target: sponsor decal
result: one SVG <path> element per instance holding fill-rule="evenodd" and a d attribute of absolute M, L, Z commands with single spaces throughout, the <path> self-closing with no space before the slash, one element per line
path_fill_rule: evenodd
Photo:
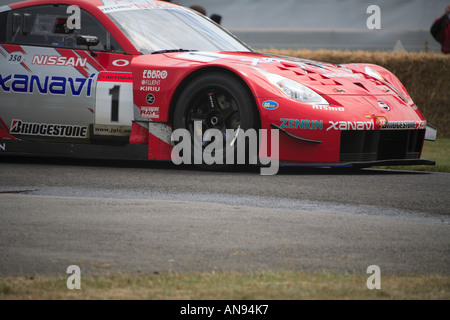
<path fill-rule="evenodd" d="M 74 96 L 80 96 L 84 90 L 86 96 L 91 96 L 91 89 L 92 79 L 96 74 L 92 74 L 89 78 L 76 78 L 57 76 L 46 76 L 44 77 L 36 75 L 31 75 L 31 76 L 19 74 L 4 75 L 0 74 L 0 91 L 19 93 L 31 93 L 38 92 L 42 94 L 65 95 L 68 93 Z"/>
<path fill-rule="evenodd" d="M 102 3 L 106 5 L 101 6 L 97 7 L 103 12 L 106 13 L 122 11 L 141 9 L 152 9 L 157 8 L 161 9 L 168 8 L 173 8 L 173 7 L 167 4 L 156 2 L 150 1 L 146 3 L 138 3 L 134 4 L 132 3 L 116 4 L 120 1 L 107 1 L 103 0 Z M 177 9 L 180 10 L 182 9 Z"/>
<path fill-rule="evenodd" d="M 329 121 L 330 126 L 328 127 L 326 131 L 332 130 L 374 130 L 374 122 L 372 121 L 339 121 L 335 122 L 333 121 Z"/>
<path fill-rule="evenodd" d="M 1 145 L 0 143 L 0 151 L 6 151 L 6 143 L 2 143 Z"/>
<path fill-rule="evenodd" d="M 153 94 L 149 94 L 146 96 L 146 100 L 149 105 L 152 105 L 155 101 L 155 96 Z"/>
<path fill-rule="evenodd" d="M 322 130 L 323 128 L 323 121 L 321 120 L 315 120 L 293 119 L 289 119 L 281 118 L 282 123 L 280 126 L 281 128 L 300 129 L 318 130 Z"/>
<path fill-rule="evenodd" d="M 100 6 L 99 8 L 102 12 L 106 13 L 119 11 L 132 10 L 137 9 L 133 6 L 135 5 L 129 4 L 131 5 L 116 5 Z"/>
<path fill-rule="evenodd" d="M 334 88 L 333 91 L 335 92 L 342 93 L 346 92 L 342 89 L 338 88 Z"/>
<path fill-rule="evenodd" d="M 177 55 L 177 58 L 187 59 L 188 60 L 200 62 L 210 62 L 218 59 L 230 57 L 229 55 L 207 52 L 202 52 L 198 51 L 200 52 L 187 52 Z"/>
<path fill-rule="evenodd" d="M 62 66 L 85 67 L 86 65 L 87 60 L 86 58 L 76 57 L 70 57 L 51 55 L 35 55 L 32 60 L 32 64 L 37 65 L 47 65 Z"/>
<path fill-rule="evenodd" d="M 26 53 L 23 48 L 19 45 L 0 45 L 1 48 L 6 50 L 6 53 L 4 52 L 0 49 L 0 53 L 5 57 L 6 61 L 10 64 L 17 65 L 21 64 L 20 65 L 28 71 L 31 72 L 29 68 L 25 63 L 27 54 Z"/>
<path fill-rule="evenodd" d="M 127 60 L 121 59 L 117 59 L 119 60 L 114 60 L 112 63 L 114 66 L 121 67 L 129 65 L 130 62 Z"/>
<path fill-rule="evenodd" d="M 315 110 L 334 111 L 343 112 L 345 111 L 345 108 L 343 107 L 336 107 L 321 105 L 312 105 L 312 108 Z"/>
<path fill-rule="evenodd" d="M 262 105 L 263 107 L 264 108 L 268 110 L 273 110 L 278 108 L 279 106 L 279 104 L 277 102 L 270 100 L 266 101 L 264 101 Z"/>
<path fill-rule="evenodd" d="M 427 121 L 425 120 L 421 121 L 417 121 L 417 129 L 426 129 L 427 127 Z"/>
<path fill-rule="evenodd" d="M 98 81 L 101 82 L 132 82 L 132 77 L 131 73 L 115 73 L 105 72 L 101 72 L 98 77 Z"/>
<path fill-rule="evenodd" d="M 426 120 L 414 121 L 415 120 L 407 121 L 389 121 L 387 117 L 385 116 L 376 115 L 373 115 L 369 116 L 365 116 L 369 118 L 372 117 L 375 119 L 375 123 L 379 126 L 381 130 L 401 130 L 422 129 L 426 129 L 427 124 Z"/>
<path fill-rule="evenodd" d="M 141 83 L 141 85 L 146 86 L 144 85 L 149 86 L 159 86 L 161 84 L 161 80 L 142 80 Z"/>
<path fill-rule="evenodd" d="M 380 124 L 380 129 L 387 130 L 398 130 L 419 129 L 425 129 L 426 125 L 426 121 L 388 121 L 385 125 L 381 126 Z"/>
<path fill-rule="evenodd" d="M 145 79 L 166 79 L 168 75 L 167 71 L 163 70 L 145 70 L 144 69 L 142 78 Z"/>
<path fill-rule="evenodd" d="M 160 91 L 160 87 L 146 86 L 141 86 L 140 88 L 140 92 L 141 91 L 159 92 Z"/>
<path fill-rule="evenodd" d="M 143 106 L 141 108 L 141 118 L 146 119 L 159 119 L 159 107 L 155 107 Z"/>
<path fill-rule="evenodd" d="M 390 111 L 390 106 L 387 104 L 383 102 L 379 101 L 378 103 L 379 107 L 381 107 L 383 109 L 387 111 Z"/>
<path fill-rule="evenodd" d="M 126 136 L 130 136 L 131 134 L 131 127 L 127 126 L 107 125 L 99 125 L 97 124 L 93 126 L 93 131 L 94 135 L 107 136 L 117 136 L 121 137 Z"/>
<path fill-rule="evenodd" d="M 374 114 L 373 118 L 374 116 L 377 125 L 381 127 L 385 127 L 383 126 L 387 125 L 388 121 L 387 117 L 383 116 L 375 116 Z"/>
<path fill-rule="evenodd" d="M 8 54 L 6 57 L 6 61 L 11 64 L 19 64 L 25 61 L 24 53 L 23 52 L 15 51 L 17 52 L 8 53 Z"/>
<path fill-rule="evenodd" d="M 253 66 L 257 66 L 261 63 L 282 63 L 284 62 L 289 63 L 288 61 L 284 61 L 280 59 L 266 58 L 255 58 L 252 60 L 252 64 Z M 248 60 L 243 60 L 246 61 Z"/>
<path fill-rule="evenodd" d="M 62 137 L 67 138 L 87 138 L 87 133 L 88 127 L 84 126 L 70 125 L 57 124 L 35 123 L 23 122 L 22 120 L 18 120 L 14 119 L 11 123 L 11 128 L 10 133 L 13 134 L 40 136 Z"/>
<path fill-rule="evenodd" d="M 141 82 L 140 91 L 146 91 L 155 92 L 159 92 L 160 90 L 160 88 L 161 80 L 142 80 Z"/>

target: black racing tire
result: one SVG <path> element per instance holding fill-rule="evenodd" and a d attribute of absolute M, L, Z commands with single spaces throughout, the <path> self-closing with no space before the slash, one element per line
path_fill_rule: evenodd
<path fill-rule="evenodd" d="M 255 129 L 258 138 L 259 118 L 255 104 L 255 100 L 243 82 L 234 76 L 223 72 L 212 72 L 198 76 L 188 83 L 179 96 L 176 103 L 173 116 L 173 130 L 182 129 L 186 129 L 190 133 L 192 147 L 191 151 L 192 159 L 192 164 L 194 164 L 194 155 L 195 149 L 203 151 L 208 143 L 202 138 L 202 144 L 206 144 L 199 147 L 194 145 L 194 121 L 201 121 L 203 137 L 207 129 L 217 129 L 223 132 L 223 136 L 224 144 L 222 149 L 217 148 L 213 154 L 223 158 L 223 164 L 212 163 L 206 164 L 204 158 L 201 164 L 195 163 L 203 168 L 215 170 L 225 168 L 226 164 L 226 154 L 230 152 L 230 147 L 234 155 L 235 163 L 237 158 L 236 143 L 231 147 L 225 144 L 227 138 L 225 133 L 227 129 L 241 129 L 245 132 L 249 129 Z M 246 153 L 246 165 L 250 161 Z M 248 147 L 245 152 L 248 153 Z"/>

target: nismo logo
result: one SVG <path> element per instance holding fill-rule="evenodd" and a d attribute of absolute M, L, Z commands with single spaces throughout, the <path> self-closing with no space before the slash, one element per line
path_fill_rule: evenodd
<path fill-rule="evenodd" d="M 84 92 L 86 96 L 91 96 L 91 90 L 92 80 L 95 75 L 94 73 L 88 78 L 76 78 L 56 76 L 48 76 L 42 77 L 35 75 L 30 75 L 32 76 L 17 74 L 4 76 L 0 73 L 0 90 L 5 92 L 24 93 L 31 93 L 38 92 L 42 94 L 66 95 L 67 92 L 74 96 L 79 96 Z"/>

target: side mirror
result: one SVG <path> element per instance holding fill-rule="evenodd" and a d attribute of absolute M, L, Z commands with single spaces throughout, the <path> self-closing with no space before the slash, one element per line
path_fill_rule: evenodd
<path fill-rule="evenodd" d="M 99 41 L 98 37 L 97 36 L 79 35 L 78 35 L 76 39 L 77 45 L 85 45 L 89 47 L 98 45 Z"/>
<path fill-rule="evenodd" d="M 96 56 L 97 54 L 90 49 L 91 46 L 95 46 L 99 44 L 99 40 L 97 36 L 79 35 L 76 37 L 76 41 L 77 45 L 86 45 L 92 56 Z"/>

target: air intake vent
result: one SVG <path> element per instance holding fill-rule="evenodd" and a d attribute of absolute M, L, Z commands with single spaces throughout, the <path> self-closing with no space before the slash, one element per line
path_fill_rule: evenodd
<path fill-rule="evenodd" d="M 359 83 L 353 83 L 356 85 L 367 91 L 369 91 L 363 84 Z"/>
<path fill-rule="evenodd" d="M 367 161 L 401 159 L 419 159 L 425 133 L 425 130 L 384 130 L 379 131 L 341 131 L 340 161 L 344 162 L 353 161 Z"/>

